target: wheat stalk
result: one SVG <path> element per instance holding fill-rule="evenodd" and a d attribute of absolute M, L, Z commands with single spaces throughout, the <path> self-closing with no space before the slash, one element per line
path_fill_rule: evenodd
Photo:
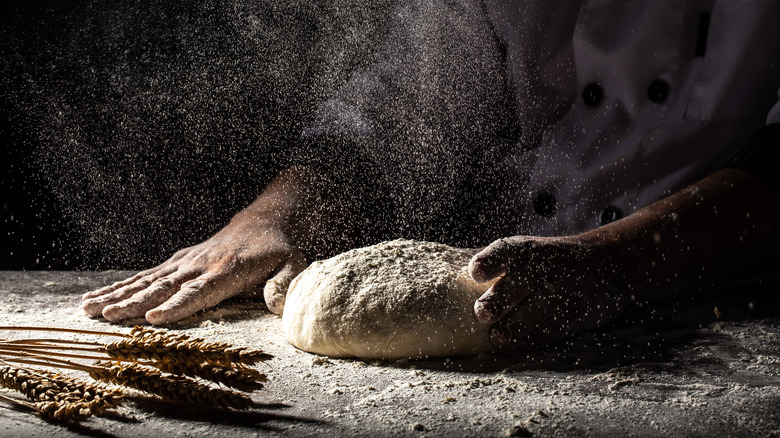
<path fill-rule="evenodd" d="M 158 370 L 150 367 L 137 364 L 125 364 L 113 365 L 109 363 L 100 363 L 89 372 L 90 377 L 97 380 L 133 388 L 151 394 L 157 395 L 175 401 L 198 405 L 228 407 L 238 409 L 246 409 L 254 406 L 254 402 L 246 395 L 230 390 L 212 387 L 197 382 L 187 377 L 172 375 L 164 375 Z"/>
<path fill-rule="evenodd" d="M 95 335 L 111 336 L 126 337 L 127 335 L 120 333 L 113 332 L 78 329 L 67 328 L 49 327 L 23 326 L 0 326 L 0 330 L 7 331 L 37 331 L 56 332 L 60 332 Z"/>
<path fill-rule="evenodd" d="M 36 370 L 35 373 L 56 382 L 63 389 L 74 393 L 78 393 L 83 400 L 88 402 L 99 401 L 106 405 L 106 407 L 115 407 L 119 405 L 123 402 L 125 395 L 122 390 L 114 388 L 110 388 L 100 385 L 91 385 L 76 379 L 58 374 L 47 370 Z"/>

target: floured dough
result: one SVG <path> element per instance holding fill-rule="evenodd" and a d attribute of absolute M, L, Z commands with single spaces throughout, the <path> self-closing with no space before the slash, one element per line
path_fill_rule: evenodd
<path fill-rule="evenodd" d="M 293 281 L 288 292 L 283 317 L 283 326 L 288 342 L 300 349 L 319 354 L 338 357 L 355 357 L 367 359 L 390 359 L 473 355 L 490 349 L 489 327 L 478 322 L 473 313 L 474 301 L 485 292 L 490 284 L 476 284 L 465 271 L 473 252 L 436 243 L 401 240 L 395 240 L 368 247 L 352 250 L 327 260 L 313 263 Z"/>

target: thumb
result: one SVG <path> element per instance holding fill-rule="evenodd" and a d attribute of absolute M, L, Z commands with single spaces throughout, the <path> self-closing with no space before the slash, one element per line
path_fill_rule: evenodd
<path fill-rule="evenodd" d="M 304 257 L 299 251 L 295 251 L 282 265 L 275 275 L 266 282 L 264 289 L 264 298 L 267 306 L 270 311 L 281 316 L 283 310 L 289 285 L 294 278 L 307 267 L 307 263 Z"/>
<path fill-rule="evenodd" d="M 505 238 L 497 240 L 479 252 L 471 259 L 468 267 L 468 271 L 472 278 L 479 283 L 483 283 L 489 281 L 505 274 L 509 268 L 519 256 L 518 251 L 517 239 L 513 238 Z"/>

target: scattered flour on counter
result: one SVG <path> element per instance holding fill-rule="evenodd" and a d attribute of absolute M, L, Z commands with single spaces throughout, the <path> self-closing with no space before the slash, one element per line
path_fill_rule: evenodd
<path fill-rule="evenodd" d="M 283 316 L 283 329 L 289 342 L 296 347 L 309 352 L 336 357 L 356 357 L 364 359 L 390 359 L 458 356 L 473 355 L 490 350 L 489 327 L 478 322 L 473 313 L 474 301 L 489 288 L 490 284 L 476 284 L 465 270 L 472 255 L 471 251 L 453 248 L 442 244 L 407 240 L 395 240 L 346 252 L 330 259 L 314 263 L 296 278 L 290 286 Z"/>

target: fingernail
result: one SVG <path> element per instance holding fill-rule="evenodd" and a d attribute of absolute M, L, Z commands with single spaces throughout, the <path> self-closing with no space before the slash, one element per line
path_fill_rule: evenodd
<path fill-rule="evenodd" d="M 271 297 L 270 299 L 266 300 L 267 308 L 273 313 L 277 314 L 281 314 L 286 300 L 286 296 L 278 294 Z"/>
<path fill-rule="evenodd" d="M 83 311 L 91 316 L 96 317 L 102 316 L 103 306 L 99 303 L 97 303 L 93 300 L 89 300 L 82 303 L 82 307 Z"/>
<path fill-rule="evenodd" d="M 475 314 L 479 322 L 485 324 L 494 324 L 497 320 L 497 312 L 493 305 L 478 300 L 475 304 Z"/>
<path fill-rule="evenodd" d="M 116 305 L 110 305 L 105 307 L 102 311 L 102 316 L 106 319 L 112 322 L 119 319 L 120 307 Z"/>

